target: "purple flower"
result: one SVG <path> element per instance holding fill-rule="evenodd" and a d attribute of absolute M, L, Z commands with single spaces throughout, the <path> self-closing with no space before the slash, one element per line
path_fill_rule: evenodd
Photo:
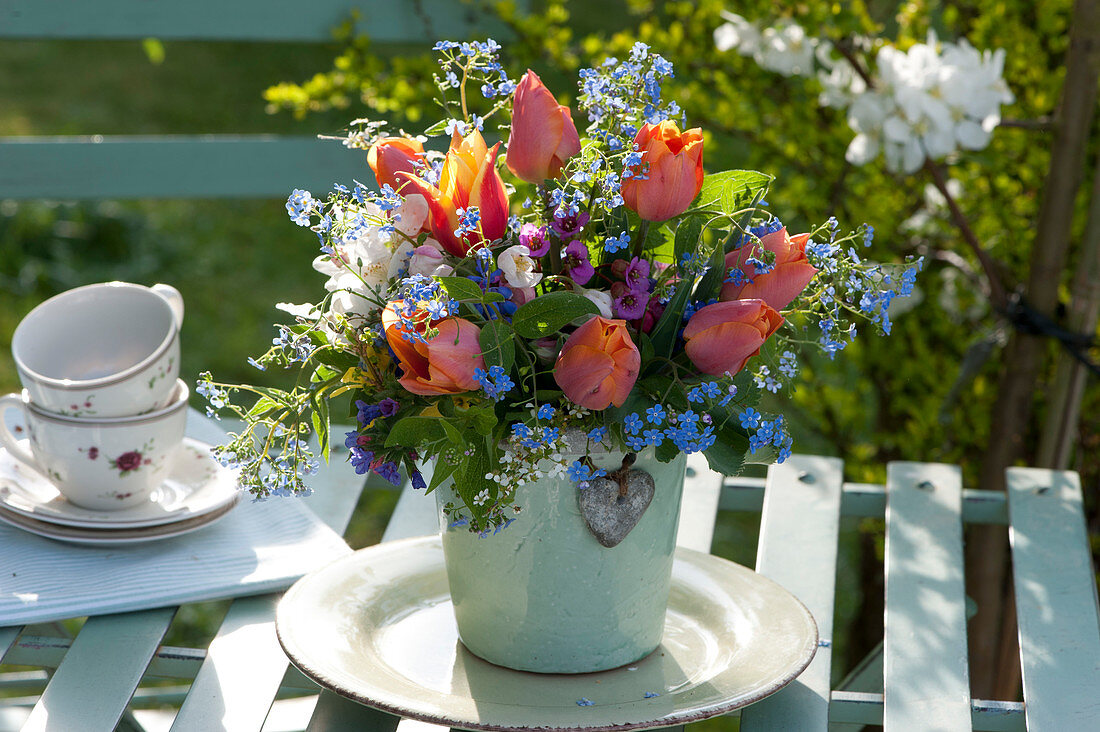
<path fill-rule="evenodd" d="M 378 405 L 368 404 L 362 400 L 356 400 L 356 406 L 358 410 L 357 420 L 363 427 L 367 427 L 376 419 L 383 414 Z"/>
<path fill-rule="evenodd" d="M 401 482 L 399 470 L 397 464 L 391 461 L 387 461 L 378 465 L 373 468 L 374 472 L 391 483 L 396 486 L 400 486 Z"/>
<path fill-rule="evenodd" d="M 390 417 L 397 413 L 400 405 L 397 401 L 391 398 L 384 398 L 377 404 L 382 417 Z"/>
<path fill-rule="evenodd" d="M 422 490 L 426 489 L 426 483 L 423 476 L 420 471 L 414 471 L 410 477 L 412 486 L 415 490 Z"/>
<path fill-rule="evenodd" d="M 560 217 L 556 215 L 551 222 L 551 227 L 559 238 L 563 241 L 571 239 L 579 233 L 588 222 L 590 217 L 588 213 L 582 211 L 575 214 L 568 214 Z"/>
<path fill-rule="evenodd" d="M 617 316 L 626 320 L 634 320 L 640 318 L 644 315 L 646 307 L 649 297 L 647 292 L 628 289 L 619 296 L 614 299 L 613 304 L 614 311 Z"/>
<path fill-rule="evenodd" d="M 374 452 L 367 450 L 352 446 L 351 451 L 350 461 L 357 475 L 363 475 L 369 470 L 374 459 Z"/>
<path fill-rule="evenodd" d="M 594 269 L 589 260 L 588 250 L 584 243 L 578 240 L 572 240 L 563 251 L 563 265 L 575 283 L 579 285 L 584 285 L 594 276 Z"/>
<path fill-rule="evenodd" d="M 550 243 L 547 235 L 547 231 L 546 227 L 540 227 L 531 223 L 525 223 L 520 229 L 518 240 L 521 245 L 527 246 L 532 257 L 539 257 L 545 255 L 549 250 Z"/>
<path fill-rule="evenodd" d="M 649 278 L 650 272 L 650 264 L 648 260 L 633 257 L 625 272 L 624 278 L 630 290 L 644 292 L 648 292 L 650 288 Z"/>

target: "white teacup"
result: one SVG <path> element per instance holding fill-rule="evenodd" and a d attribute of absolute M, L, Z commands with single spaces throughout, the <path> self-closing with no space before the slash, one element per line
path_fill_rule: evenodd
<path fill-rule="evenodd" d="M 38 305 L 18 325 L 12 337 L 12 353 L 21 381 L 36 408 L 69 417 L 94 418 L 130 416 L 160 409 L 172 402 L 180 361 L 179 330 L 183 317 L 183 301 L 179 292 L 169 285 L 157 284 L 151 288 L 131 283 L 113 282 L 79 287 L 62 293 Z"/>
<path fill-rule="evenodd" d="M 64 497 L 75 505 L 94 510 L 119 510 L 147 502 L 152 491 L 168 477 L 177 450 L 183 439 L 186 427 L 189 390 L 184 381 L 176 379 L 169 406 L 144 415 L 110 418 L 74 418 L 44 411 L 31 401 L 28 392 L 0 396 L 0 443 L 11 456 L 32 467 L 50 480 Z M 20 409 L 29 438 L 29 452 L 10 430 L 4 416 L 9 409 Z"/>

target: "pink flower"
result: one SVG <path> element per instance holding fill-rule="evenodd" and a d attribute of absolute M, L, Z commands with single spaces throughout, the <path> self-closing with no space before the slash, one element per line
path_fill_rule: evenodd
<path fill-rule="evenodd" d="M 527 246 L 532 257 L 540 257 L 548 253 L 550 244 L 546 227 L 540 227 L 532 223 L 524 223 L 520 229 L 518 239 L 520 244 Z"/>
<path fill-rule="evenodd" d="M 743 368 L 748 359 L 758 354 L 762 345 L 785 321 L 778 312 L 762 300 L 735 300 L 716 303 L 703 307 L 692 316 L 684 330 L 685 350 L 692 363 L 703 373 L 714 375 L 735 374 Z"/>
<path fill-rule="evenodd" d="M 629 334 L 624 320 L 607 320 L 600 316 L 594 316 L 569 336 L 562 348 L 553 369 L 554 380 L 572 402 L 589 409 L 602 410 L 612 404 L 622 406 L 637 380 L 640 367 L 640 353 Z"/>
<path fill-rule="evenodd" d="M 517 85 L 513 99 L 513 120 L 507 148 L 506 163 L 510 171 L 518 177 L 531 183 L 541 183 L 546 179 L 558 176 L 566 160 L 580 152 L 581 147 L 579 137 L 567 106 L 560 105 L 534 72 L 529 69 Z"/>
<path fill-rule="evenodd" d="M 722 286 L 719 299 L 723 301 L 742 299 L 761 299 L 777 311 L 787 307 L 805 288 L 818 271 L 808 261 L 805 250 L 810 234 L 799 234 L 791 238 L 783 228 L 760 237 L 760 245 L 747 244 L 725 255 L 725 265 L 727 273 L 733 268 L 740 269 L 744 276 Z M 762 260 L 761 249 L 775 253 L 774 268 L 768 272 L 758 275 L 755 265 L 748 261 L 752 256 Z"/>

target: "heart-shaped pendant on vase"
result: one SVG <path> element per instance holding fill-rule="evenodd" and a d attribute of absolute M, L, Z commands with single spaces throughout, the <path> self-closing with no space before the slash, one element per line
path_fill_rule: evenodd
<path fill-rule="evenodd" d="M 652 476 L 646 471 L 635 469 L 617 471 L 612 477 L 603 477 L 588 481 L 588 487 L 579 490 L 578 501 L 580 511 L 589 529 L 602 546 L 613 547 L 620 543 L 637 524 L 653 499 L 655 487 Z"/>

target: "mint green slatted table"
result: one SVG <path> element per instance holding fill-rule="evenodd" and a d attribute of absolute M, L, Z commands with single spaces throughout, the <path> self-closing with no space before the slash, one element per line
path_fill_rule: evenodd
<path fill-rule="evenodd" d="M 888 730 L 993 730 L 1100 729 L 1100 621 L 1076 474 L 1028 469 L 1009 470 L 1007 496 L 963 488 L 956 466 L 913 463 L 890 464 L 886 486 L 843 483 L 841 460 L 795 455 L 783 465 L 772 466 L 766 479 L 728 479 L 711 472 L 701 460 L 690 461 L 679 543 L 695 550 L 709 551 L 718 509 L 760 512 L 761 528 L 756 569 L 796 594 L 816 616 L 821 640 L 817 655 L 807 670 L 785 690 L 740 711 L 741 730 L 849 730 L 880 723 Z M 234 602 L 208 648 L 169 648 L 160 644 L 176 608 L 91 617 L 75 638 L 61 637 L 45 628 L 0 628 L 2 662 L 43 668 L 0 680 L 0 689 L 50 678 L 36 698 L 0 702 L 0 730 L 138 730 L 142 719 L 160 720 L 148 729 L 197 730 L 440 730 L 386 715 L 316 688 L 287 663 L 273 632 L 275 595 L 242 598 Z M 962 564 L 962 531 L 965 521 L 1009 526 L 1016 583 L 1025 703 L 969 698 Z M 881 657 L 868 659 L 861 669 L 871 685 L 829 687 L 838 534 L 843 516 L 886 517 L 886 633 Z M 337 456 L 320 480 L 310 506 L 336 530 L 344 530 L 363 484 Z M 434 502 L 404 487 L 383 541 L 428 534 L 436 530 Z M 175 702 L 180 708 L 174 716 L 148 717 L 132 708 L 153 700 Z M 178 679 L 179 685 L 165 689 L 140 684 L 145 679 Z M 284 697 L 299 697 L 292 720 L 284 712 Z"/>

